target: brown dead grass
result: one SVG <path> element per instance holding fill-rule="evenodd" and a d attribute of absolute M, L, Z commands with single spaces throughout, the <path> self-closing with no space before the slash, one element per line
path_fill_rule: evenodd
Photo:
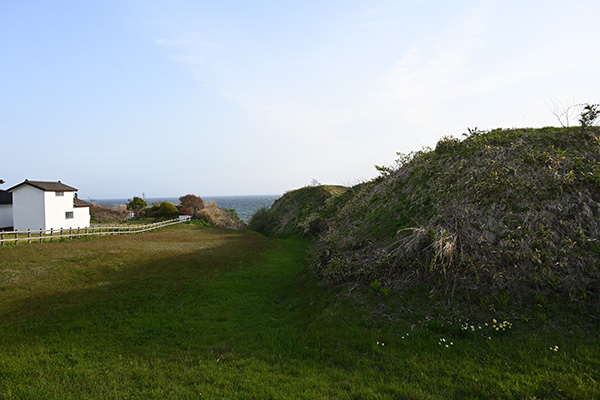
<path fill-rule="evenodd" d="M 198 217 L 207 223 L 212 226 L 230 229 L 245 229 L 245 224 L 237 216 L 229 212 L 218 207 L 214 201 L 209 201 L 204 203 L 204 208 L 198 212 Z"/>
<path fill-rule="evenodd" d="M 100 223 L 118 222 L 123 221 L 125 217 L 129 212 L 124 205 L 107 206 L 97 205 L 93 205 L 90 209 L 90 213 L 92 220 L 98 221 Z"/>

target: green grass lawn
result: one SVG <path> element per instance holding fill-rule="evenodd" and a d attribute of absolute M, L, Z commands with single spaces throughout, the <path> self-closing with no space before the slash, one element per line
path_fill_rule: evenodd
<path fill-rule="evenodd" d="M 0 399 L 176 399 L 180 398 L 301 399 L 575 398 L 600 398 L 600 345 L 596 336 L 576 327 L 570 332 L 546 332 L 537 325 L 512 320 L 512 329 L 495 331 L 491 313 L 488 324 L 431 320 L 399 314 L 390 322 L 374 311 L 369 301 L 354 301 L 344 289 L 322 289 L 307 268 L 306 254 L 312 243 L 297 239 L 273 240 L 252 232 L 222 230 L 184 224 L 141 235 L 83 239 L 66 242 L 12 246 L 0 249 Z M 373 303 L 380 298 L 373 292 Z"/>

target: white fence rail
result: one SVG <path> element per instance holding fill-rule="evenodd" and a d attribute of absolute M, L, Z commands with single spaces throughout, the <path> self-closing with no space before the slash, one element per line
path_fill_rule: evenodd
<path fill-rule="evenodd" d="M 41 243 L 45 241 L 53 242 L 55 240 L 66 239 L 71 240 L 75 238 L 93 236 L 105 236 L 131 234 L 141 233 L 164 227 L 189 221 L 191 217 L 187 216 L 182 216 L 178 218 L 150 224 L 140 225 L 95 225 L 85 228 L 77 228 L 61 229 L 16 231 L 0 232 L 0 246 L 5 246 L 5 244 L 12 244 L 17 245 L 21 242 L 26 242 L 30 245 L 33 241 Z"/>

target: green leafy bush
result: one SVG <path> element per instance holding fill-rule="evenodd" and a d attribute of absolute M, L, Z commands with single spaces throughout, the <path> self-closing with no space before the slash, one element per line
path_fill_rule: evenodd
<path fill-rule="evenodd" d="M 145 200 L 139 197 L 134 197 L 133 199 L 129 200 L 128 204 L 126 206 L 127 210 L 131 210 L 132 211 L 137 215 L 139 214 L 141 210 L 145 209 L 147 206 L 147 204 Z"/>
<path fill-rule="evenodd" d="M 159 217 L 173 217 L 178 216 L 179 212 L 176 206 L 169 202 L 164 201 L 166 202 L 161 203 L 156 212 Z"/>
<path fill-rule="evenodd" d="M 275 223 L 275 216 L 269 212 L 269 208 L 265 207 L 262 207 L 254 213 L 250 220 L 249 224 L 249 228 L 255 231 L 263 233 L 268 232 L 272 228 Z"/>

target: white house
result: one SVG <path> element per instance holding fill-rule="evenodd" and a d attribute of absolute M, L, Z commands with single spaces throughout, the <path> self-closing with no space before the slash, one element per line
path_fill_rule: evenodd
<path fill-rule="evenodd" d="M 66 229 L 71 228 L 84 228 L 90 226 L 90 216 L 89 207 L 93 205 L 77 198 L 77 189 L 59 182 L 35 181 L 27 180 L 5 191 L 12 195 L 12 225 L 15 230 L 21 231 L 29 229 L 34 230 Z"/>

